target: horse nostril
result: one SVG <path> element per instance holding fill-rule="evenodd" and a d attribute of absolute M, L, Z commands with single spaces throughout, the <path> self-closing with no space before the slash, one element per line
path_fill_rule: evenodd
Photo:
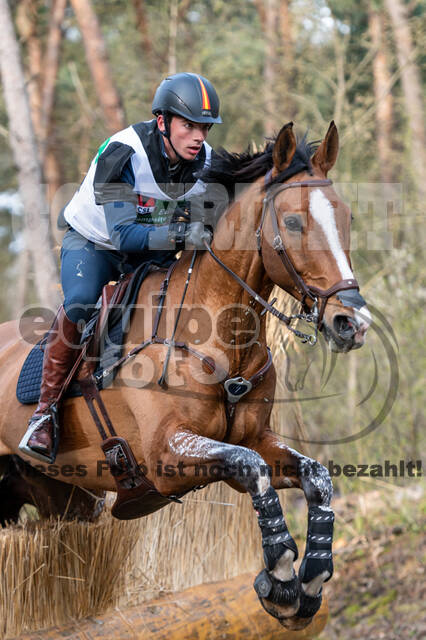
<path fill-rule="evenodd" d="M 343 315 L 339 315 L 335 317 L 333 322 L 335 331 L 341 338 L 346 339 L 350 339 L 355 335 L 357 328 L 353 318 Z"/>

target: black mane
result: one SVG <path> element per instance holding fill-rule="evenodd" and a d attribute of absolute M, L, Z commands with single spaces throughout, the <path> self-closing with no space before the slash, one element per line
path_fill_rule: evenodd
<path fill-rule="evenodd" d="M 231 153 L 222 148 L 213 154 L 211 167 L 200 173 L 200 178 L 209 183 L 219 183 L 224 185 L 231 194 L 236 183 L 251 183 L 267 173 L 273 166 L 272 155 L 275 139 L 269 139 L 263 151 L 252 153 L 249 147 L 244 153 Z M 280 183 L 305 170 L 312 174 L 311 158 L 319 145 L 319 141 L 307 142 L 307 133 L 298 141 L 295 153 L 291 163 L 288 168 L 276 176 L 270 184 Z"/>

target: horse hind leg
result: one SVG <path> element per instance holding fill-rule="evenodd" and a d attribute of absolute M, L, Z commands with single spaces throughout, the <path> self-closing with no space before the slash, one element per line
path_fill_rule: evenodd
<path fill-rule="evenodd" d="M 203 477 L 231 481 L 251 495 L 253 506 L 257 514 L 261 533 L 265 568 L 257 578 L 254 587 L 266 611 L 275 617 L 285 626 L 285 618 L 293 616 L 299 608 L 300 587 L 293 566 L 298 554 L 296 544 L 290 534 L 286 525 L 277 493 L 271 485 L 267 465 L 260 455 L 249 448 L 220 442 L 186 431 L 178 431 L 171 436 L 166 444 L 168 451 L 166 462 L 178 468 L 177 461 L 181 465 L 184 472 L 180 478 L 156 477 L 156 488 L 163 494 L 167 495 L 189 490 L 200 483 L 199 475 L 193 471 L 198 465 L 204 467 L 206 472 Z"/>
<path fill-rule="evenodd" d="M 25 503 L 29 503 L 30 497 L 25 483 L 18 481 L 16 475 L 15 468 L 13 463 L 12 456 L 2 456 L 0 460 L 0 526 L 4 527 L 10 524 L 16 524 L 19 519 L 20 510 Z"/>
<path fill-rule="evenodd" d="M 66 520 L 94 521 L 98 518 L 104 507 L 105 491 L 87 491 L 77 486 L 62 482 L 43 474 L 23 460 L 18 456 L 10 456 L 10 462 L 8 470 L 3 479 L 5 479 L 4 491 L 11 491 L 7 503 L 9 509 L 18 508 L 18 513 L 23 504 L 30 504 L 37 508 L 40 517 L 45 518 L 58 516 Z M 3 517 L 3 503 L 1 509 L 1 517 Z"/>

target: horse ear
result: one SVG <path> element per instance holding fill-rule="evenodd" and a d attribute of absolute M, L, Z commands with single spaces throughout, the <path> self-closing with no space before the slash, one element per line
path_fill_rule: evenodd
<path fill-rule="evenodd" d="M 293 158 L 296 148 L 296 140 L 292 130 L 293 122 L 290 122 L 283 126 L 278 135 L 275 142 L 272 155 L 274 167 L 280 172 L 284 171 L 290 164 Z"/>
<path fill-rule="evenodd" d="M 312 165 L 318 167 L 326 176 L 328 172 L 334 165 L 336 161 L 339 149 L 339 138 L 337 128 L 333 120 L 331 122 L 327 134 L 315 153 L 312 159 Z"/>

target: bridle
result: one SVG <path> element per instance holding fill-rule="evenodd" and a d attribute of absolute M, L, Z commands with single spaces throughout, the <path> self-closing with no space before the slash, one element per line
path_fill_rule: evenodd
<path fill-rule="evenodd" d="M 305 343 L 316 345 L 318 332 L 321 328 L 326 305 L 330 297 L 340 291 L 351 289 L 360 289 L 356 279 L 345 279 L 337 282 L 329 288 L 325 290 L 306 284 L 302 277 L 298 274 L 288 254 L 283 242 L 278 223 L 275 201 L 276 196 L 285 190 L 297 187 L 309 187 L 328 186 L 332 184 L 332 180 L 326 179 L 299 181 L 280 185 L 275 189 L 270 189 L 270 182 L 272 169 L 265 175 L 265 184 L 266 194 L 263 201 L 263 208 L 260 223 L 255 233 L 257 242 L 257 247 L 260 257 L 262 253 L 262 232 L 267 213 L 270 212 L 271 220 L 274 235 L 272 246 L 280 258 L 286 270 L 292 278 L 296 289 L 301 297 L 300 301 L 302 306 L 301 313 L 288 316 L 274 307 L 275 299 L 270 303 L 265 300 L 216 256 L 210 246 L 205 242 L 206 248 L 217 263 L 223 268 L 259 303 L 264 307 L 264 312 L 269 312 L 286 325 L 288 329 Z M 292 320 L 303 320 L 314 325 L 314 334 L 308 334 L 300 331 L 291 326 Z M 308 297 L 312 302 L 310 309 L 307 304 Z M 319 306 L 317 300 L 321 301 Z"/>

